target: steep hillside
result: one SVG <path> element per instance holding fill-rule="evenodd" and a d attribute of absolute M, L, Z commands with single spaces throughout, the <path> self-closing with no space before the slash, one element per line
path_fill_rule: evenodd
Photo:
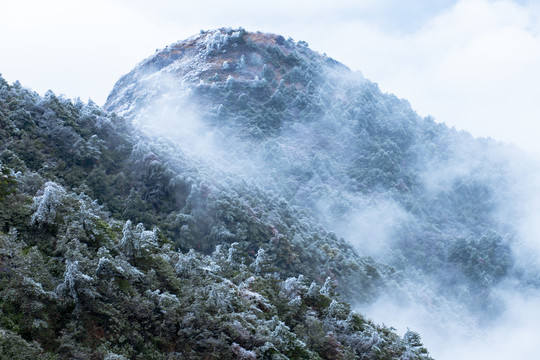
<path fill-rule="evenodd" d="M 94 105 L 60 98 L 49 92 L 43 98 L 17 84 L 10 85 L 0 78 L 0 257 L 0 358 L 12 359 L 343 359 L 379 358 L 430 359 L 414 331 L 400 337 L 389 328 L 376 325 L 354 311 L 334 293 L 336 285 L 345 289 L 344 283 L 353 277 L 351 292 L 366 298 L 373 296 L 389 268 L 359 256 L 350 245 L 327 232 L 280 197 L 230 178 L 217 178 L 217 173 L 185 155 L 175 144 L 136 131 L 129 122 Z"/>

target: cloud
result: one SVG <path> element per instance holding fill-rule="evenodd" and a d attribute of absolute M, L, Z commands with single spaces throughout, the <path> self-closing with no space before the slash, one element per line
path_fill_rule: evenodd
<path fill-rule="evenodd" d="M 478 136 L 490 136 L 500 140 L 514 142 L 526 149 L 539 151 L 536 136 L 538 129 L 535 121 L 540 117 L 540 110 L 536 105 L 535 98 L 540 77 L 540 69 L 537 65 L 540 59 L 539 17 L 540 13 L 538 5 L 529 4 L 521 5 L 509 1 L 463 0 L 431 17 L 419 30 L 412 33 L 391 31 L 380 25 L 363 21 L 352 21 L 338 24 L 336 28 L 317 43 L 316 47 L 326 46 L 325 51 L 355 69 L 361 70 L 366 77 L 379 83 L 382 89 L 408 99 L 416 110 L 423 115 L 432 114 L 437 120 L 469 131 Z M 340 39 L 339 34 L 354 34 L 354 39 L 348 36 L 349 46 L 344 46 L 343 42 L 329 40 Z"/>
<path fill-rule="evenodd" d="M 497 321 L 485 327 L 479 327 L 463 313 L 447 308 L 430 309 L 426 306 L 381 299 L 376 303 L 360 310 L 366 313 L 377 323 L 385 323 L 396 328 L 398 333 L 402 336 L 408 328 L 419 333 L 422 337 L 422 341 L 429 351 L 431 356 L 438 360 L 471 359 L 485 360 L 512 359 L 532 359 L 537 357 L 538 350 L 537 346 L 540 341 L 540 335 L 538 321 L 540 314 L 540 303 L 538 293 L 523 295 L 510 288 L 501 290 L 505 311 Z"/>
<path fill-rule="evenodd" d="M 103 103 L 108 93 L 119 77 L 143 58 L 151 54 L 155 47 L 166 43 L 156 40 L 157 25 L 148 22 L 142 14 L 124 7 L 114 2 L 96 1 L 90 2 L 82 1 L 52 0 L 48 2 L 24 0 L 6 0 L 0 7 L 4 16 L 0 25 L 0 47 L 5 55 L 0 58 L 0 73 L 10 81 L 20 80 L 22 84 L 42 93 L 49 89 L 71 97 L 91 98 L 99 103 Z"/>
<path fill-rule="evenodd" d="M 340 197 L 348 197 L 353 206 L 341 216 L 332 215 L 331 207 L 336 203 L 326 200 L 320 202 L 318 210 L 323 222 L 339 236 L 344 238 L 349 242 L 364 256 L 371 256 L 377 259 L 384 259 L 384 257 L 395 245 L 399 226 L 411 220 L 409 214 L 397 203 L 389 198 L 384 198 L 376 200 L 372 198 L 360 196 L 356 194 L 340 194 Z"/>

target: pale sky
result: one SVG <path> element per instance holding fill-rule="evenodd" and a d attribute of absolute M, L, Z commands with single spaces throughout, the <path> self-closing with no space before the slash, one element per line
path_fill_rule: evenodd
<path fill-rule="evenodd" d="M 487 136 L 514 143 L 527 150 L 540 153 L 540 16 L 540 3 L 532 0 L 334 0 L 330 1 L 304 0 L 243 1 L 103 0 L 86 1 L 70 0 L 0 0 L 0 74 L 10 82 L 18 80 L 25 86 L 42 93 L 49 89 L 71 98 L 91 99 L 101 105 L 120 76 L 130 71 L 138 62 L 154 53 L 157 49 L 205 30 L 226 26 L 276 33 L 308 42 L 311 48 L 334 58 L 378 84 L 382 90 L 407 99 L 420 115 L 431 115 L 438 121 L 469 131 L 476 136 Z"/>

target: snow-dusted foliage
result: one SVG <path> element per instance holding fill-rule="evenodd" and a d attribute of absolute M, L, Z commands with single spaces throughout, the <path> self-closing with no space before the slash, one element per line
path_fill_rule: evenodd
<path fill-rule="evenodd" d="M 67 194 L 63 187 L 53 182 L 47 182 L 44 187 L 43 191 L 34 196 L 32 208 L 34 212 L 31 218 L 32 223 L 41 224 L 48 224 L 50 225 L 55 224 L 58 213 L 63 204 Z"/>
<path fill-rule="evenodd" d="M 210 54 L 214 51 L 220 50 L 222 47 L 226 45 L 230 38 L 229 34 L 224 34 L 220 31 L 214 31 L 214 32 L 207 34 L 202 42 L 206 45 L 207 53 Z"/>
<path fill-rule="evenodd" d="M 158 244 L 157 239 L 156 231 L 149 231 L 144 229 L 144 225 L 140 223 L 133 227 L 132 223 L 129 219 L 125 224 L 122 231 L 123 235 L 118 245 L 118 248 L 127 259 L 132 262 L 136 262 L 140 258 L 144 257 L 154 250 L 155 250 Z"/>
<path fill-rule="evenodd" d="M 281 295 L 290 299 L 294 299 L 298 297 L 302 293 L 306 292 L 307 288 L 304 284 L 304 280 L 303 275 L 299 275 L 298 278 L 292 277 L 287 279 L 282 283 L 281 288 Z"/>
<path fill-rule="evenodd" d="M 192 248 L 188 253 L 184 255 L 180 254 L 177 262 L 175 266 L 175 271 L 180 275 L 184 277 L 189 277 L 196 269 L 200 267 L 200 263 L 194 250 Z"/>
<path fill-rule="evenodd" d="M 122 278 L 132 282 L 141 281 L 144 275 L 141 271 L 122 258 L 112 258 L 108 249 L 101 247 L 98 252 L 99 260 L 95 272 L 98 277 L 103 278 Z"/>
<path fill-rule="evenodd" d="M 97 161 L 101 154 L 101 150 L 104 146 L 104 141 L 100 139 L 97 135 L 92 135 L 87 142 L 82 138 L 78 139 L 73 146 L 74 148 L 74 154 L 77 160 L 83 162 L 88 162 Z"/>
<path fill-rule="evenodd" d="M 57 288 L 57 293 L 61 295 L 67 295 L 73 299 L 77 303 L 81 294 L 92 298 L 96 295 L 89 289 L 90 285 L 94 279 L 80 270 L 79 262 L 75 261 L 67 260 L 65 271 L 63 277 L 63 281 Z"/>
<path fill-rule="evenodd" d="M 251 266 L 254 270 L 255 273 L 260 274 L 263 269 L 264 264 L 267 259 L 266 260 L 265 250 L 262 248 L 260 248 L 257 253 L 255 260 L 251 265 Z"/>
<path fill-rule="evenodd" d="M 237 356 L 237 359 L 242 360 L 256 360 L 257 356 L 255 352 L 253 351 L 244 349 L 243 347 L 236 343 L 232 343 L 231 348 L 232 352 Z"/>
<path fill-rule="evenodd" d="M 207 55 L 211 55 L 225 47 L 230 44 L 236 44 L 241 41 L 244 41 L 243 36 L 245 34 L 245 30 L 241 29 L 234 31 L 229 29 L 225 32 L 218 30 L 205 34 L 203 40 L 202 38 L 202 43 L 205 47 Z"/>
<path fill-rule="evenodd" d="M 129 359 L 125 357 L 125 356 L 113 353 L 114 352 L 109 352 L 105 355 L 104 360 L 126 360 Z"/>
<path fill-rule="evenodd" d="M 1 160 L 0 162 L 0 200 L 1 200 L 6 196 L 13 192 L 13 187 L 15 186 L 16 182 L 16 181 L 13 176 L 11 169 L 8 168 L 3 166 Z"/>

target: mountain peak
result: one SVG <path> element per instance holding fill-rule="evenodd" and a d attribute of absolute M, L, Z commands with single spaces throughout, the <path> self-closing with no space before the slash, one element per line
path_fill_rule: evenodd
<path fill-rule="evenodd" d="M 264 86 L 269 88 L 271 95 L 279 86 L 301 90 L 320 77 L 320 74 L 328 70 L 349 71 L 346 66 L 326 56 L 311 50 L 305 41 L 298 41 L 275 34 L 256 32 L 248 32 L 243 29 L 220 28 L 215 30 L 203 31 L 196 35 L 168 46 L 144 60 L 134 69 L 117 82 L 107 100 L 105 108 L 133 119 L 142 105 L 166 93 L 170 93 L 173 86 L 175 91 L 180 87 L 215 86 L 234 81 L 246 84 L 252 89 Z"/>
<path fill-rule="evenodd" d="M 336 65 L 340 63 L 310 50 L 306 41 L 295 42 L 292 38 L 285 39 L 282 35 L 258 32 L 249 32 L 243 29 L 220 28 L 220 29 L 204 31 L 185 40 L 180 41 L 164 48 L 143 62 L 147 66 L 154 65 L 161 68 L 191 55 L 207 62 L 207 71 L 214 70 L 219 73 L 223 70 L 232 71 L 253 68 L 263 63 L 279 69 L 279 62 L 285 59 L 285 64 L 295 65 L 297 62 L 294 56 L 302 55 L 309 58 L 317 58 L 321 61 Z M 259 54 L 262 58 L 256 58 L 247 65 L 245 56 Z M 228 65 L 224 66 L 225 61 Z"/>

